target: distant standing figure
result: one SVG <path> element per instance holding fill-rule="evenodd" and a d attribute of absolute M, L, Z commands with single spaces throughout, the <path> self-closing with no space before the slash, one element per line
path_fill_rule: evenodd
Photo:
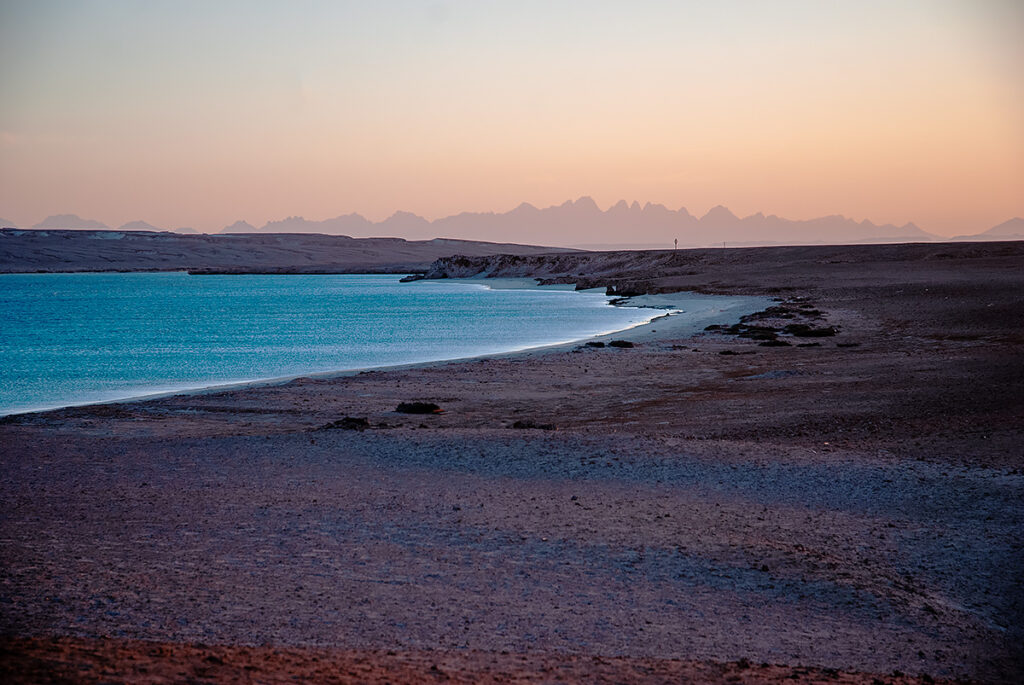
<path fill-rule="evenodd" d="M 674 241 L 674 249 L 678 250 L 678 238 L 675 238 Z"/>

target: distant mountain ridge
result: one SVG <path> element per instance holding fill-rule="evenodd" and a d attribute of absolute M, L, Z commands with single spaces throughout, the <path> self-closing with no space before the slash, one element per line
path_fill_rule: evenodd
<path fill-rule="evenodd" d="M 74 214 L 59 214 L 50 216 L 33 226 L 33 228 L 42 229 L 105 229 L 109 228 L 107 225 L 95 220 L 87 219 L 83 219 Z"/>
<path fill-rule="evenodd" d="M 478 240 L 483 236 L 500 236 L 502 240 L 523 244 L 543 244 L 588 249 L 654 249 L 673 246 L 676 239 L 680 247 L 882 243 L 946 240 L 991 240 L 1024 238 L 1024 219 L 1016 217 L 982 232 L 945 239 L 923 230 L 911 222 L 900 226 L 853 220 L 839 214 L 804 220 L 793 220 L 759 212 L 742 218 L 720 204 L 698 218 L 684 207 L 674 210 L 661 204 L 620 201 L 603 211 L 590 196 L 541 209 L 525 202 L 506 212 L 464 212 L 430 221 L 413 213 L 400 211 L 377 223 L 355 212 L 317 221 L 295 216 L 268 222 L 259 228 L 241 219 L 221 230 L 222 234 L 312 233 L 356 237 L 394 236 L 410 240 L 427 240 L 440 236 L 453 239 Z M 61 229 L 107 228 L 104 224 L 69 213 L 46 218 L 34 228 Z M 162 230 L 141 220 L 123 224 L 119 231 Z M 194 229 L 180 228 L 177 233 L 193 233 Z"/>
<path fill-rule="evenodd" d="M 130 231 L 159 231 L 164 230 L 141 220 L 134 221 L 128 222 L 120 226 L 117 230 Z"/>
<path fill-rule="evenodd" d="M 729 244 L 888 242 L 930 241 L 939 238 L 910 223 L 900 226 L 875 224 L 869 221 L 857 222 L 839 215 L 807 220 L 791 220 L 761 213 L 741 218 L 720 204 L 698 219 L 685 208 L 672 210 L 661 204 L 621 201 L 602 211 L 591 197 L 582 197 L 542 209 L 525 202 L 507 212 L 465 212 L 431 221 L 409 212 L 397 212 L 382 222 L 373 222 L 358 214 L 349 214 L 314 222 L 298 215 L 271 222 L 258 229 L 242 221 L 227 227 L 222 232 L 294 233 L 320 233 L 350 235 L 400 235 L 408 239 L 423 239 L 439 235 L 463 239 L 488 235 L 500 235 L 519 242 L 570 244 L 574 247 L 593 245 L 623 246 L 631 244 L 646 247 L 657 245 L 671 247 L 677 238 L 683 247 Z M 559 240 L 558 235 L 587 235 L 585 240 Z"/>
<path fill-rule="evenodd" d="M 959 236 L 955 239 L 965 239 L 967 240 L 980 238 L 993 239 L 1005 239 L 1024 238 L 1024 218 L 1019 217 L 1015 217 L 996 226 L 980 234 L 972 236 Z"/>

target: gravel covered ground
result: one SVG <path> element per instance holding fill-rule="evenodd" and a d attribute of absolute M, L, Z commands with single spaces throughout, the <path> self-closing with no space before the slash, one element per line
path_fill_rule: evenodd
<path fill-rule="evenodd" d="M 837 332 L 817 339 L 778 334 L 789 346 L 766 346 L 733 330 L 680 339 L 659 322 L 630 333 L 633 348 L 586 347 L 208 394 L 12 417 L 0 424 L 0 559 L 0 651 L 13 679 L 132 677 L 276 680 L 295 676 L 412 681 L 443 675 L 459 680 L 662 680 L 672 678 L 746 682 L 907 680 L 904 675 L 1016 682 L 1024 675 L 1024 476 L 1021 259 L 1010 254 L 1010 266 L 941 260 L 930 286 L 948 294 L 936 301 L 910 267 L 862 284 L 808 270 L 777 311 L 746 323 L 779 328 L 794 321 Z M 393 410 L 408 399 L 436 402 L 445 413 L 412 417 Z M 365 431 L 323 428 L 344 416 L 368 419 Z"/>

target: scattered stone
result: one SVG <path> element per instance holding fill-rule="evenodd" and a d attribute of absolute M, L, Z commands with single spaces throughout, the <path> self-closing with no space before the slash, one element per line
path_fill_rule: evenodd
<path fill-rule="evenodd" d="M 586 347 L 599 348 L 605 348 L 605 342 L 594 341 L 590 341 L 585 343 Z"/>
<path fill-rule="evenodd" d="M 620 298 L 627 298 L 647 294 L 644 290 L 638 287 L 623 284 L 618 286 L 610 285 L 606 287 L 606 296 L 616 296 Z"/>
<path fill-rule="evenodd" d="M 797 337 L 825 337 L 834 336 L 837 332 L 834 327 L 828 326 L 820 328 L 816 328 L 806 324 L 789 324 L 782 330 L 786 333 L 792 334 Z"/>
<path fill-rule="evenodd" d="M 811 342 L 813 343 L 800 343 L 795 346 L 803 348 L 812 347 L 820 347 L 822 343 L 815 342 Z"/>
<path fill-rule="evenodd" d="M 512 428 L 517 429 L 527 429 L 550 430 L 557 430 L 556 424 L 544 423 L 539 423 L 529 419 L 524 420 L 517 420 L 512 424 Z"/>
<path fill-rule="evenodd" d="M 771 326 L 762 326 L 752 325 L 743 327 L 743 330 L 736 334 L 742 337 L 749 337 L 761 334 L 769 334 L 773 335 L 778 332 L 779 329 Z"/>
<path fill-rule="evenodd" d="M 783 340 L 774 339 L 757 343 L 759 346 L 766 347 L 776 347 L 791 346 L 790 343 Z"/>
<path fill-rule="evenodd" d="M 624 348 L 634 348 L 634 343 L 624 340 L 614 340 L 608 343 L 609 347 Z"/>
<path fill-rule="evenodd" d="M 726 349 L 728 350 L 723 350 L 719 351 L 720 356 L 721 355 L 736 355 L 740 354 L 732 350 Z"/>
<path fill-rule="evenodd" d="M 746 379 L 776 379 L 790 377 L 800 374 L 794 370 L 783 369 L 781 370 L 774 370 L 744 377 Z"/>
<path fill-rule="evenodd" d="M 319 430 L 329 430 L 333 429 L 350 430 L 356 430 L 361 431 L 370 427 L 367 418 L 346 416 L 341 419 L 328 423 L 320 427 Z"/>
<path fill-rule="evenodd" d="M 860 343 L 856 342 L 842 342 L 835 345 L 840 348 L 845 348 L 856 347 L 860 346 Z"/>
<path fill-rule="evenodd" d="M 437 404 L 426 402 L 403 402 L 398 405 L 395 411 L 400 413 L 413 414 L 438 414 L 444 412 Z"/>

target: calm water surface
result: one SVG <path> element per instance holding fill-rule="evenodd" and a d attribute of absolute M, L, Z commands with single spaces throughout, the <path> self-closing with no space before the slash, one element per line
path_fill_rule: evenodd
<path fill-rule="evenodd" d="M 492 290 L 482 285 L 438 282 L 399 283 L 398 275 L 287 275 L 190 276 L 183 273 L 138 274 L 0 274 L 0 414 L 313 373 L 449 359 L 510 351 L 581 339 L 634 326 L 664 312 L 608 306 L 609 298 L 601 294 L 532 288 Z"/>

